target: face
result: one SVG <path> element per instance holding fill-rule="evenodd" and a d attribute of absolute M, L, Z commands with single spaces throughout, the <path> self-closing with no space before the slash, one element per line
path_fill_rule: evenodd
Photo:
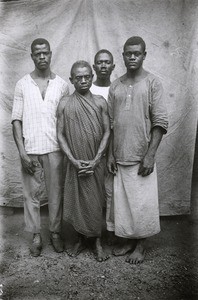
<path fill-rule="evenodd" d="M 71 82 L 74 86 L 77 92 L 81 94 L 84 94 L 89 91 L 90 88 L 92 84 L 93 75 L 91 69 L 87 67 L 79 67 L 81 66 L 77 67 L 73 70 L 72 78 L 71 76 L 70 80 Z"/>
<path fill-rule="evenodd" d="M 45 70 L 49 68 L 51 61 L 51 57 L 52 53 L 47 45 L 43 44 L 39 45 L 35 45 L 31 54 L 31 56 L 36 68 L 40 70 Z"/>
<path fill-rule="evenodd" d="M 95 64 L 93 65 L 93 69 L 94 69 L 98 78 L 109 78 L 115 66 L 112 61 L 112 60 L 111 56 L 107 53 L 101 53 L 97 55 Z"/>
<path fill-rule="evenodd" d="M 143 52 L 142 47 L 141 45 L 129 45 L 127 46 L 126 46 L 123 53 L 123 57 L 127 70 L 133 71 L 137 70 L 141 67 L 146 56 L 146 52 Z"/>

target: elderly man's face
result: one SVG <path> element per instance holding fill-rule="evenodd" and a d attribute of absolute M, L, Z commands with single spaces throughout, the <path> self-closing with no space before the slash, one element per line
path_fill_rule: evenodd
<path fill-rule="evenodd" d="M 76 67 L 73 71 L 72 77 L 70 79 L 72 84 L 74 84 L 74 86 L 77 92 L 81 94 L 84 94 L 89 91 L 90 88 L 92 84 L 93 75 L 91 69 L 87 67 L 83 67 L 79 66 L 80 67 Z"/>

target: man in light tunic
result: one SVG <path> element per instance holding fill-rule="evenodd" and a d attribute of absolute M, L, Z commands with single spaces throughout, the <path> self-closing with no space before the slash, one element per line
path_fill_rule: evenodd
<path fill-rule="evenodd" d="M 42 38 L 38 38 L 32 42 L 31 49 L 31 57 L 34 63 L 35 67 L 34 71 L 26 75 L 17 82 L 14 95 L 14 99 L 12 115 L 13 133 L 20 157 L 22 166 L 22 178 L 24 201 L 24 207 L 25 229 L 33 234 L 33 241 L 30 249 L 32 256 L 39 256 L 42 248 L 40 210 L 40 202 L 39 195 L 42 182 L 42 178 L 44 178 L 48 199 L 50 239 L 56 252 L 63 252 L 63 243 L 60 236 L 62 216 L 62 163 L 63 156 L 60 150 L 57 138 L 56 127 L 57 118 L 56 113 L 59 102 L 62 97 L 69 94 L 68 84 L 61 78 L 52 72 L 50 66 L 52 53 L 48 41 Z"/>
<path fill-rule="evenodd" d="M 111 142 L 108 158 L 108 168 L 110 172 L 114 174 L 114 206 L 109 214 L 113 213 L 114 219 L 111 223 L 107 223 L 107 229 L 114 232 L 119 237 L 124 238 L 121 247 L 113 250 L 115 255 L 124 255 L 128 252 L 132 252 L 126 258 L 127 262 L 136 264 L 143 262 L 145 255 L 145 247 L 144 243 L 146 238 L 159 233 L 160 229 L 158 201 L 157 176 L 156 172 L 155 157 L 157 149 L 161 141 L 163 134 L 166 133 L 168 125 L 167 113 L 164 101 L 163 90 L 162 86 L 158 78 L 149 72 L 143 69 L 143 62 L 146 57 L 145 43 L 141 37 L 134 36 L 128 39 L 124 45 L 123 53 L 123 57 L 126 68 L 126 73 L 111 84 L 109 92 L 108 104 L 112 130 Z"/>

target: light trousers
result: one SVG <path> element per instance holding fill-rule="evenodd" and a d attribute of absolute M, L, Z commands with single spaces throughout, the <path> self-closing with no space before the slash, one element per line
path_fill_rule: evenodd
<path fill-rule="evenodd" d="M 24 208 L 25 230 L 34 233 L 40 233 L 41 226 L 40 211 L 40 197 L 43 180 L 45 183 L 48 200 L 49 220 L 49 231 L 59 233 L 61 229 L 62 215 L 62 193 L 63 187 L 62 182 L 63 176 L 62 172 L 63 162 L 63 154 L 59 151 L 54 152 L 42 155 L 29 155 L 29 157 L 37 163 L 34 175 L 30 175 L 25 172 L 23 168 L 22 169 L 23 194 L 24 196 Z"/>

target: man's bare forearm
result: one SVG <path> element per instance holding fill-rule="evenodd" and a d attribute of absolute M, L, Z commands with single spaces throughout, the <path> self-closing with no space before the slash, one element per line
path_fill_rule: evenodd
<path fill-rule="evenodd" d="M 157 126 L 153 128 L 152 131 L 151 135 L 151 139 L 148 150 L 146 154 L 146 156 L 154 158 L 156 154 L 158 147 L 162 139 L 163 135 L 163 129 L 161 127 Z"/>
<path fill-rule="evenodd" d="M 13 121 L 13 134 L 16 145 L 18 149 L 20 157 L 21 156 L 26 155 L 26 153 L 23 140 L 22 127 L 22 122 L 18 120 L 14 120 L 16 121 Z"/>

